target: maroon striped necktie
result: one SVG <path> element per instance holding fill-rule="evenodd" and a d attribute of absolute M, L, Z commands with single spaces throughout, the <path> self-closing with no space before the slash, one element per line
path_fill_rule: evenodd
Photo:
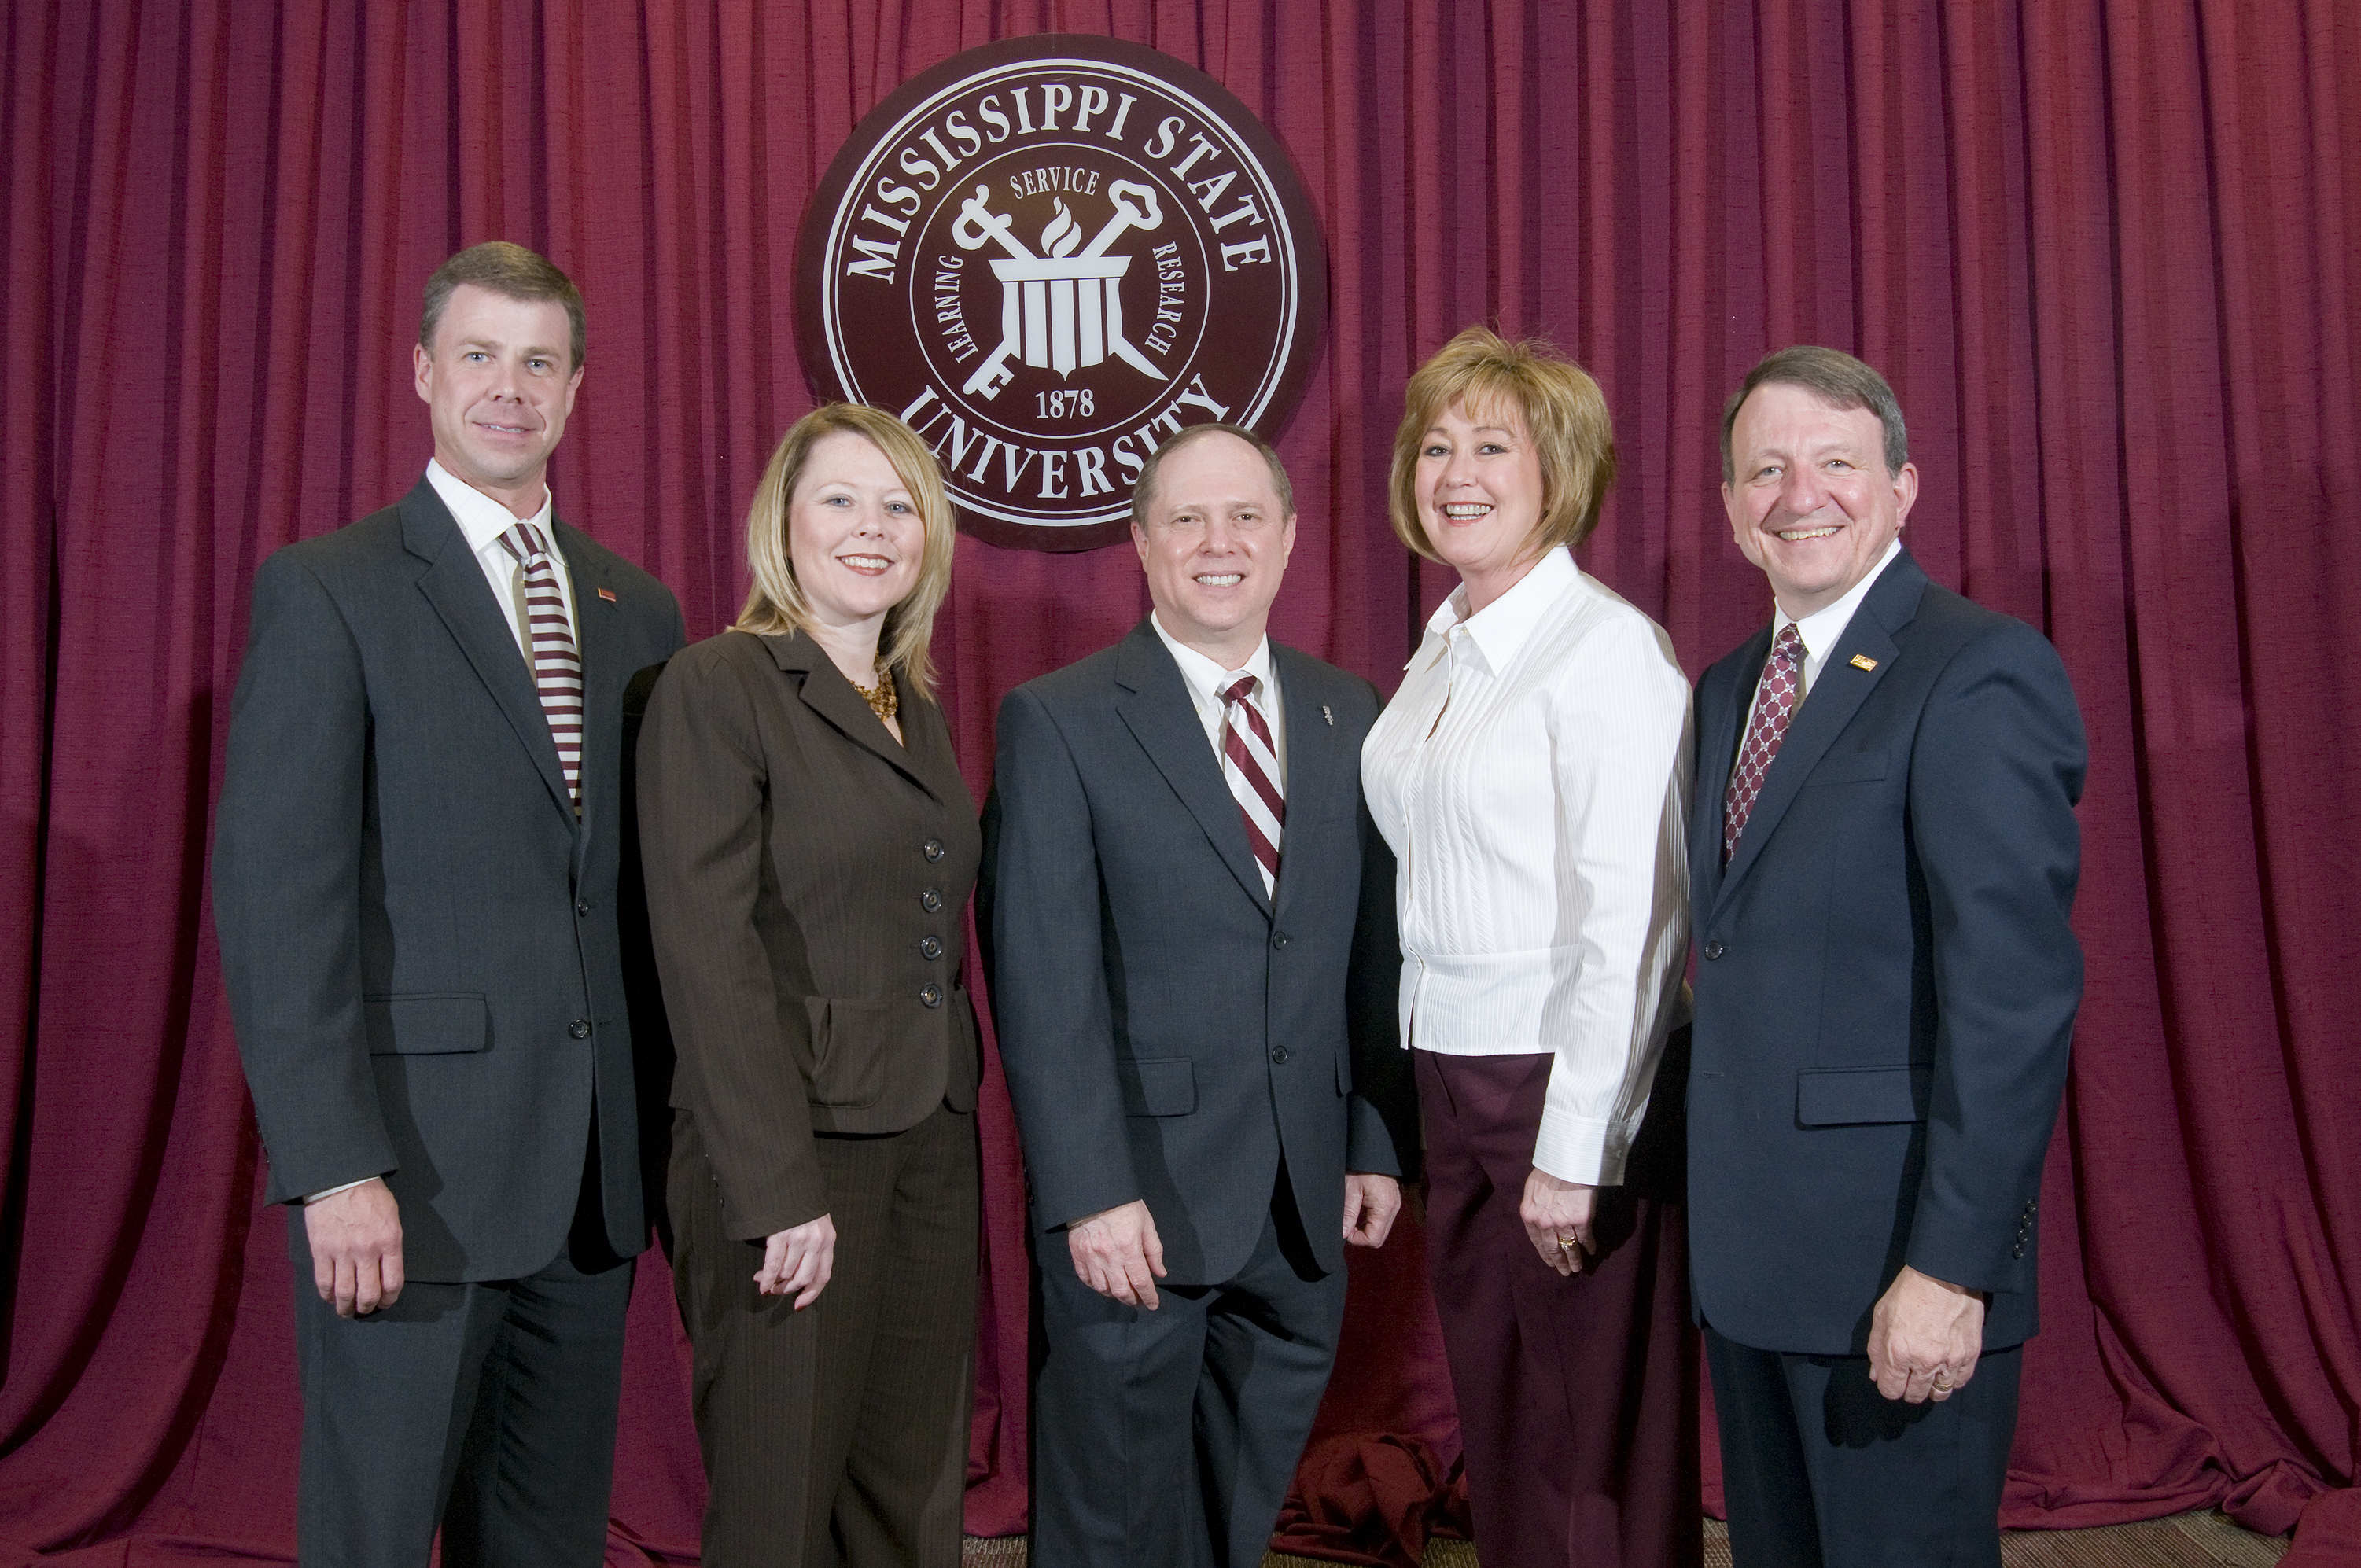
<path fill-rule="evenodd" d="M 1276 781 L 1279 772 L 1270 729 L 1252 697 L 1257 683 L 1254 675 L 1240 672 L 1225 674 L 1220 693 L 1224 704 L 1224 775 L 1240 807 L 1250 845 L 1261 872 L 1267 895 L 1274 898 L 1285 813 L 1283 795 Z"/>
<path fill-rule="evenodd" d="M 539 530 L 528 522 L 518 522 L 500 536 L 500 543 L 522 571 L 528 634 L 528 658 L 541 705 L 548 721 L 576 814 L 580 814 L 580 773 L 584 709 L 582 668 L 553 558 Z"/>
<path fill-rule="evenodd" d="M 1729 778 L 1726 790 L 1723 864 L 1730 861 L 1761 790 L 1767 771 L 1781 748 L 1789 720 L 1801 697 L 1801 661 L 1804 650 L 1796 625 L 1791 621 L 1778 635 L 1762 670 L 1753 714 L 1737 762 Z"/>

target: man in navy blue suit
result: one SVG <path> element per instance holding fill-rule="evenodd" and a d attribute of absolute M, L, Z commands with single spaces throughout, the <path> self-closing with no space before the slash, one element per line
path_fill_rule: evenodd
<path fill-rule="evenodd" d="M 1894 392 L 1870 366 L 1825 347 L 1792 347 L 1758 364 L 1725 408 L 1722 495 L 1740 547 L 1767 576 L 1776 601 L 1772 623 L 1708 671 L 1697 687 L 1697 776 L 1691 831 L 1696 1014 L 1689 1103 L 1691 1267 L 1716 1399 L 1734 1559 L 1742 1565 L 2000 1564 L 1997 1515 L 2015 1418 L 2022 1344 L 2036 1331 L 2036 1205 L 2081 987 L 2081 950 L 2068 923 L 2080 861 L 2074 806 L 2086 772 L 2083 731 L 2062 663 L 2039 632 L 1932 584 L 1899 540 L 1918 488 Z"/>

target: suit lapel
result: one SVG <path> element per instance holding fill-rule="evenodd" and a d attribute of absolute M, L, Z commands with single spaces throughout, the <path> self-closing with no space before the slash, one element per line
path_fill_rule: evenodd
<path fill-rule="evenodd" d="M 1892 666 L 1897 650 L 1892 635 L 1912 619 L 1927 579 L 1905 550 L 1895 558 L 1861 603 L 1828 658 L 1806 699 L 1794 714 L 1780 750 L 1768 771 L 1740 841 L 1721 881 L 1720 897 L 1744 878 L 1805 782 Z M 1857 654 L 1874 667 L 1864 670 L 1851 662 Z"/>
<path fill-rule="evenodd" d="M 1293 885 L 1303 880 L 1301 873 L 1290 876 L 1291 855 L 1313 843 L 1312 830 L 1325 820 L 1325 808 L 1334 797 L 1346 751 L 1339 731 L 1323 715 L 1318 697 L 1328 695 L 1311 660 L 1293 650 L 1272 643 L 1273 671 L 1280 685 L 1287 747 L 1284 787 L 1285 813 L 1277 889 L 1279 905 L 1287 906 Z M 1356 780 L 1358 752 L 1349 758 Z"/>
<path fill-rule="evenodd" d="M 512 628 L 494 599 L 481 567 L 456 524 L 423 477 L 400 505 L 404 547 L 429 565 L 418 583 L 534 762 L 555 805 L 574 822 L 574 807 L 545 716 Z"/>
<path fill-rule="evenodd" d="M 1725 877 L 1720 850 L 1729 774 L 1735 763 L 1739 726 L 1748 707 L 1771 641 L 1767 627 L 1708 675 L 1699 686 L 1700 707 L 1697 740 L 1700 763 L 1696 808 L 1692 812 L 1690 861 L 1697 882 L 1695 903 L 1701 911 L 1712 909 Z"/>
<path fill-rule="evenodd" d="M 903 721 L 906 744 L 897 744 L 862 696 L 836 668 L 827 653 L 807 634 L 799 631 L 790 635 L 765 635 L 763 639 L 782 672 L 802 675 L 798 689 L 804 705 L 852 741 L 880 758 L 939 801 L 944 797 L 937 785 L 941 781 L 912 748 L 920 743 L 920 726 L 912 719 Z"/>
<path fill-rule="evenodd" d="M 558 546 L 566 560 L 573 595 L 577 649 L 583 669 L 586 723 L 582 763 L 583 823 L 586 844 L 598 812 L 595 803 L 620 787 L 620 731 L 618 726 L 587 723 L 588 715 L 620 711 L 622 691 L 635 671 L 628 666 L 617 620 L 621 609 L 610 563 L 603 552 L 593 550 L 586 537 L 559 520 L 554 520 Z M 602 707 L 602 699 L 611 695 L 611 701 Z"/>
<path fill-rule="evenodd" d="M 1259 869 L 1249 849 L 1239 807 L 1226 785 L 1178 666 L 1146 620 L 1116 649 L 1117 710 L 1148 757 L 1197 820 L 1230 872 L 1258 905 L 1269 908 Z"/>

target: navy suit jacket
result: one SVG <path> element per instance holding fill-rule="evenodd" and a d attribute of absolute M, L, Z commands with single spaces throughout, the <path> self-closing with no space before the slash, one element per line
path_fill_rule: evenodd
<path fill-rule="evenodd" d="M 1992 1350 L 2021 1343 L 2037 1328 L 2035 1210 L 2081 987 L 2081 953 L 2068 922 L 2080 864 L 2074 815 L 2087 764 L 2082 728 L 2061 661 L 2040 633 L 1931 583 L 1905 550 L 1875 580 L 1793 719 L 1728 868 L 1721 863 L 1724 790 L 1772 636 L 1768 627 L 1709 670 L 1697 686 L 1697 775 L 1691 829 L 1696 1018 L 1689 1095 L 1691 1247 L 1697 1311 L 1726 1338 L 1763 1350 L 1826 1354 L 1862 1353 L 1873 1304 L 1905 1263 L 1936 1278 L 1991 1293 L 1983 1342 Z"/>
<path fill-rule="evenodd" d="M 586 702 L 578 820 L 528 667 L 473 553 L 430 483 L 423 479 L 398 506 L 272 554 L 257 572 L 250 634 L 234 704 L 214 848 L 213 899 L 233 1018 L 269 1164 L 270 1202 L 383 1174 L 399 1202 L 407 1274 L 440 1281 L 515 1278 L 547 1266 L 565 1245 L 580 1193 L 596 1105 L 599 1191 L 609 1245 L 626 1257 L 644 1247 L 631 1041 L 615 911 L 621 835 L 620 728 L 623 694 L 635 671 L 666 658 L 684 640 L 677 602 L 661 583 L 559 521 L 555 532 L 573 584 Z"/>
<path fill-rule="evenodd" d="M 1282 1152 L 1307 1236 L 1323 1268 L 1340 1267 L 1343 1179 L 1348 1169 L 1398 1175 L 1401 1168 L 1385 1122 L 1411 1123 L 1394 1013 L 1399 968 L 1392 858 L 1361 803 L 1359 750 L 1380 703 L 1367 681 L 1274 643 L 1286 728 L 1286 816 L 1275 904 L 1266 894 L 1239 814 L 1171 654 L 1145 620 L 1118 645 L 1011 691 L 1002 705 L 978 911 L 1001 1055 L 1021 1130 L 1037 1223 L 1046 1231 L 1137 1199 L 1148 1204 L 1173 1284 L 1219 1283 L 1243 1266 L 1267 1221 Z M 1386 1118 L 1356 1087 L 1356 1057 L 1394 1115 Z"/>

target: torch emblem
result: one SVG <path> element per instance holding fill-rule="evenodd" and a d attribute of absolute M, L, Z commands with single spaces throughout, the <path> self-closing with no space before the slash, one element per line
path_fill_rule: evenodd
<path fill-rule="evenodd" d="M 977 185 L 951 229 L 957 244 L 972 252 L 995 241 L 1009 256 L 991 261 L 994 273 L 1003 282 L 1002 341 L 967 380 L 962 391 L 990 400 L 1014 376 L 1012 359 L 1066 377 L 1115 356 L 1159 383 L 1170 378 L 1125 336 L 1119 285 L 1133 258 L 1104 254 L 1116 238 L 1129 229 L 1154 230 L 1163 221 L 1154 187 L 1118 180 L 1108 188 L 1115 210 L 1096 236 L 1083 245 L 1081 225 L 1061 200 L 1038 239 L 1045 255 L 1037 255 L 1016 237 L 1014 221 L 989 210 L 990 186 Z"/>

